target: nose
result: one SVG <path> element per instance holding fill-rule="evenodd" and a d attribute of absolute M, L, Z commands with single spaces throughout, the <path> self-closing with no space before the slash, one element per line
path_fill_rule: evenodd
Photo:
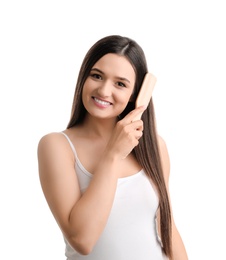
<path fill-rule="evenodd" d="M 103 81 L 101 85 L 99 86 L 97 90 L 98 94 L 102 97 L 109 97 L 111 95 L 112 91 L 112 85 L 110 81 L 106 80 L 107 81 Z"/>

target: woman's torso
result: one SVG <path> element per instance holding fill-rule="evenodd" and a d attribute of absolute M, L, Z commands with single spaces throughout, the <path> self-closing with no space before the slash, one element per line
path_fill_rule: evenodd
<path fill-rule="evenodd" d="M 68 260 L 78 260 L 82 259 L 91 260 L 138 260 L 136 259 L 147 260 L 151 259 L 160 260 L 165 258 L 162 252 L 161 246 L 158 240 L 155 217 L 158 206 L 158 198 L 152 184 L 144 171 L 139 169 L 136 173 L 125 177 L 119 178 L 118 181 L 116 192 L 110 215 L 104 230 L 93 250 L 92 253 L 86 256 L 81 255 L 72 248 L 65 239 L 66 247 L 65 254 Z M 75 157 L 75 168 L 79 183 L 81 192 L 84 193 L 88 186 L 92 178 L 92 174 L 84 167 L 79 158 L 75 149 L 75 146 L 69 137 L 64 133 L 63 133 L 69 142 L 74 153 Z M 136 169 L 136 163 L 134 168 Z"/>

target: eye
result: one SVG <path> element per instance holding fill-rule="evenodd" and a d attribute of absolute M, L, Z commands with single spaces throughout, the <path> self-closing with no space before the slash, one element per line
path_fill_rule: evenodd
<path fill-rule="evenodd" d="M 90 75 L 92 78 L 101 80 L 102 78 L 100 74 L 95 73 L 91 73 Z"/>
<path fill-rule="evenodd" d="M 126 85 L 125 84 L 121 82 L 117 82 L 116 84 L 120 87 L 126 87 Z"/>

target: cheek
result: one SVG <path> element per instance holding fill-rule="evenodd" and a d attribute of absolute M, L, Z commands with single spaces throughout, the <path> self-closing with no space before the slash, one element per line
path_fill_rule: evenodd
<path fill-rule="evenodd" d="M 88 102 L 87 98 L 88 94 L 88 90 L 86 86 L 84 84 L 82 91 L 82 95 L 81 96 L 82 98 L 82 102 L 85 107 L 86 107 L 87 102 Z"/>
<path fill-rule="evenodd" d="M 82 91 L 82 99 L 86 96 L 89 91 L 89 84 L 87 84 L 87 80 L 86 80 L 83 86 Z"/>
<path fill-rule="evenodd" d="M 93 82 L 89 77 L 85 80 L 82 90 L 82 96 L 86 96 L 84 95 L 89 94 L 96 88 L 95 82 Z"/>
<path fill-rule="evenodd" d="M 130 100 L 131 101 L 132 96 L 133 98 L 133 93 L 131 90 L 130 92 L 125 94 L 123 98 L 124 100 L 124 102 L 125 100 L 127 104 Z"/>
<path fill-rule="evenodd" d="M 82 96 L 81 94 L 82 98 L 83 104 L 84 102 L 85 90 L 83 86 L 82 92 Z"/>
<path fill-rule="evenodd" d="M 122 93 L 124 94 L 120 93 L 122 94 L 118 96 L 118 103 L 119 103 L 125 108 L 131 100 L 132 93 Z"/>

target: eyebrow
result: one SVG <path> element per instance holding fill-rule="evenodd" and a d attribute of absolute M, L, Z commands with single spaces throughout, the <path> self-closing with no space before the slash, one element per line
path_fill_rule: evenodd
<path fill-rule="evenodd" d="M 91 71 L 96 71 L 104 75 L 104 72 L 97 68 L 92 68 Z M 127 81 L 129 83 L 131 82 L 126 78 L 117 76 L 116 78 L 123 81 Z"/>

